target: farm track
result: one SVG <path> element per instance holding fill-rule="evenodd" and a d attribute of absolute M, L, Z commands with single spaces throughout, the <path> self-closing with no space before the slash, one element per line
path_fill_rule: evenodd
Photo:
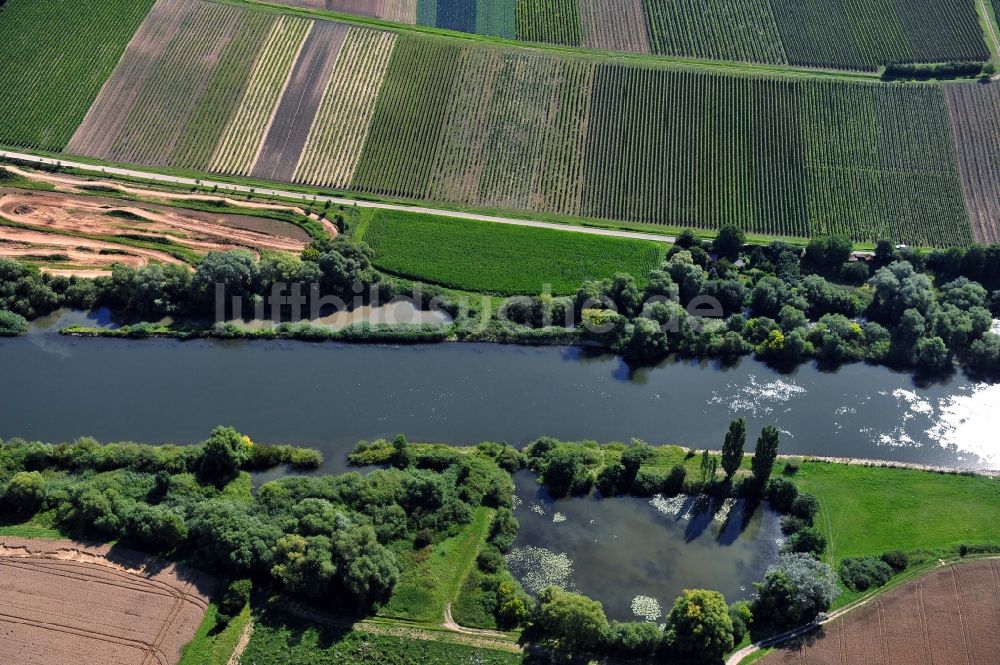
<path fill-rule="evenodd" d="M 5 150 L 0 150 L 0 158 L 43 166 L 61 166 L 95 174 L 138 179 L 189 188 L 194 187 L 216 188 L 221 192 L 230 192 L 300 201 L 310 204 L 329 202 L 333 205 L 355 206 L 363 208 L 391 210 L 530 227 L 603 236 L 638 239 L 664 243 L 674 243 L 675 237 L 653 233 L 589 227 L 462 212 L 451 210 L 347 199 L 347 198 L 308 194 L 277 189 L 252 187 L 230 183 L 168 175 L 132 169 L 82 163 Z M 203 195 L 193 197 L 208 200 L 218 200 L 220 196 Z"/>

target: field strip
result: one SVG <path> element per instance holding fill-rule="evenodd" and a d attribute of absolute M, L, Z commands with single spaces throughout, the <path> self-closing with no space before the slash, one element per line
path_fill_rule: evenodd
<path fill-rule="evenodd" d="M 24 153 L 0 150 L 0 158 L 47 166 L 59 166 L 102 175 L 134 178 L 187 187 L 217 188 L 218 190 L 293 200 L 324 203 L 329 202 L 333 205 L 356 206 L 360 208 L 380 209 L 521 226 L 612 237 L 627 238 L 672 244 L 677 239 L 672 236 L 634 231 L 598 228 L 487 215 L 449 210 L 358 200 L 341 197 L 308 194 L 222 182 L 168 175 L 110 166 L 101 166 L 45 157 Z"/>
<path fill-rule="evenodd" d="M 994 561 L 1000 558 L 995 556 L 985 556 L 983 557 L 970 557 L 948 561 L 940 560 L 936 566 L 922 571 L 915 577 L 903 580 L 898 584 L 880 588 L 853 602 L 827 615 L 822 619 L 778 635 L 767 638 L 736 651 L 726 659 L 725 665 L 740 665 L 744 660 L 762 649 L 787 643 L 794 639 L 808 634 L 823 626 L 832 624 L 843 616 L 860 609 L 872 603 L 880 603 L 883 595 L 909 584 L 923 584 L 923 580 L 946 566 L 951 567 L 953 574 L 956 566 L 973 563 L 977 561 Z"/>
<path fill-rule="evenodd" d="M 279 17 L 275 22 L 264 46 L 255 64 L 242 100 L 220 139 L 209 167 L 210 170 L 247 175 L 257 158 L 292 69 L 312 28 L 312 22 L 290 17 Z"/>
<path fill-rule="evenodd" d="M 251 172 L 255 177 L 272 180 L 292 180 L 331 75 L 338 54 L 350 28 L 344 24 L 328 22 L 316 22 L 305 41 L 276 108 L 272 124 L 267 131 L 259 154 Z"/>

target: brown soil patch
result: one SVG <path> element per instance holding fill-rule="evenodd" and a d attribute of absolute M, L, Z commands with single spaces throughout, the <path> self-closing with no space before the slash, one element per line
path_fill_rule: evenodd
<path fill-rule="evenodd" d="M 53 185 L 57 191 L 76 193 L 87 192 L 87 188 L 100 187 L 117 193 L 166 201 L 187 200 L 216 204 L 221 203 L 233 207 L 250 209 L 289 212 L 321 222 L 331 237 L 336 237 L 338 232 L 334 223 L 314 213 L 308 213 L 305 209 L 290 205 L 258 202 L 213 195 L 171 192 L 121 184 L 113 180 L 90 179 L 67 175 L 41 172 L 5 164 L 3 169 L 24 178 Z"/>
<path fill-rule="evenodd" d="M 0 256 L 19 257 L 28 260 L 55 254 L 65 255 L 63 261 L 85 271 L 109 267 L 114 263 L 124 263 L 135 267 L 154 261 L 165 263 L 183 263 L 167 252 L 126 246 L 109 240 L 94 240 L 59 234 L 76 233 L 97 236 L 153 240 L 162 239 L 200 254 L 242 248 L 254 251 L 270 250 L 300 253 L 309 238 L 301 229 L 290 224 L 246 216 L 217 214 L 56 192 L 42 192 L 0 188 L 0 216 L 28 228 L 0 227 Z"/>
<path fill-rule="evenodd" d="M 1000 560 L 989 560 L 940 568 L 920 579 L 893 590 L 858 609 L 825 625 L 819 632 L 796 641 L 763 660 L 768 665 L 839 665 L 843 663 L 868 663 L 884 665 L 913 665 L 919 663 L 933 663 L 937 665 L 996 665 L 1000 660 Z"/>
<path fill-rule="evenodd" d="M 183 646 L 192 639 L 202 619 L 216 581 L 197 571 L 165 563 L 132 551 L 73 542 L 0 538 L 0 587 L 4 592 L 4 601 L 0 609 L 0 662 L 45 665 L 172 665 L 178 662 Z"/>

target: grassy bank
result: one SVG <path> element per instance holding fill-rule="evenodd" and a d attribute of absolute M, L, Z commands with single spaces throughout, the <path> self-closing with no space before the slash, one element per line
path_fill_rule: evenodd
<path fill-rule="evenodd" d="M 226 665 L 231 657 L 243 631 L 250 619 L 250 610 L 249 606 L 227 624 L 220 624 L 218 620 L 218 609 L 215 603 L 211 603 L 192 641 L 185 647 L 178 665 Z"/>
<path fill-rule="evenodd" d="M 417 551 L 396 552 L 398 557 L 405 562 L 401 579 L 387 605 L 379 612 L 380 616 L 435 625 L 440 625 L 444 618 L 445 606 L 456 598 L 461 587 L 472 566 L 492 517 L 493 511 L 487 508 L 478 508 L 470 524 L 464 526 L 458 534 L 438 543 Z"/>
<path fill-rule="evenodd" d="M 381 665 L 452 665 L 456 663 L 475 663 L 479 665 L 513 665 L 522 661 L 519 654 L 447 642 L 415 639 L 402 627 L 386 627 L 386 635 L 317 625 L 276 612 L 267 612 L 256 621 L 253 636 L 240 662 L 258 665 L 354 665 L 373 663 Z"/>
<path fill-rule="evenodd" d="M 369 212 L 357 231 L 357 237 L 370 245 L 376 253 L 375 264 L 388 273 L 462 290 L 512 295 L 541 293 L 545 285 L 550 285 L 552 294 L 574 293 L 584 280 L 608 278 L 619 272 L 630 273 L 641 283 L 663 260 L 666 247 L 647 241 L 580 234 L 544 229 L 419 214 L 380 210 Z"/>

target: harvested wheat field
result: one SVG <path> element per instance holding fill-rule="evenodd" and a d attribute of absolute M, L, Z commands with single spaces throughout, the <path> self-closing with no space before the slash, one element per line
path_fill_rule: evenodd
<path fill-rule="evenodd" d="M 115 262 L 137 267 L 152 262 L 182 264 L 188 257 L 240 248 L 248 249 L 258 254 L 263 250 L 300 253 L 310 238 L 304 230 L 290 223 L 258 217 L 187 210 L 158 205 L 54 192 L 30 191 L 0 187 L 0 223 L 0 251 L 1 256 L 33 261 L 52 273 L 91 276 L 95 270 L 109 270 Z"/>
<path fill-rule="evenodd" d="M 1000 659 L 1000 561 L 989 560 L 968 564 L 944 567 L 890 592 L 825 626 L 821 631 L 781 649 L 764 660 L 767 665 L 829 665 L 845 663 L 892 665 L 912 665 L 920 663 L 933 663 L 937 665 L 995 665 Z"/>
<path fill-rule="evenodd" d="M 172 665 L 178 662 L 183 646 L 191 640 L 201 622 L 216 581 L 200 572 L 161 562 L 132 551 L 72 542 L 0 538 L 0 586 L 4 599 L 0 614 L 0 662 L 39 665 Z"/>

